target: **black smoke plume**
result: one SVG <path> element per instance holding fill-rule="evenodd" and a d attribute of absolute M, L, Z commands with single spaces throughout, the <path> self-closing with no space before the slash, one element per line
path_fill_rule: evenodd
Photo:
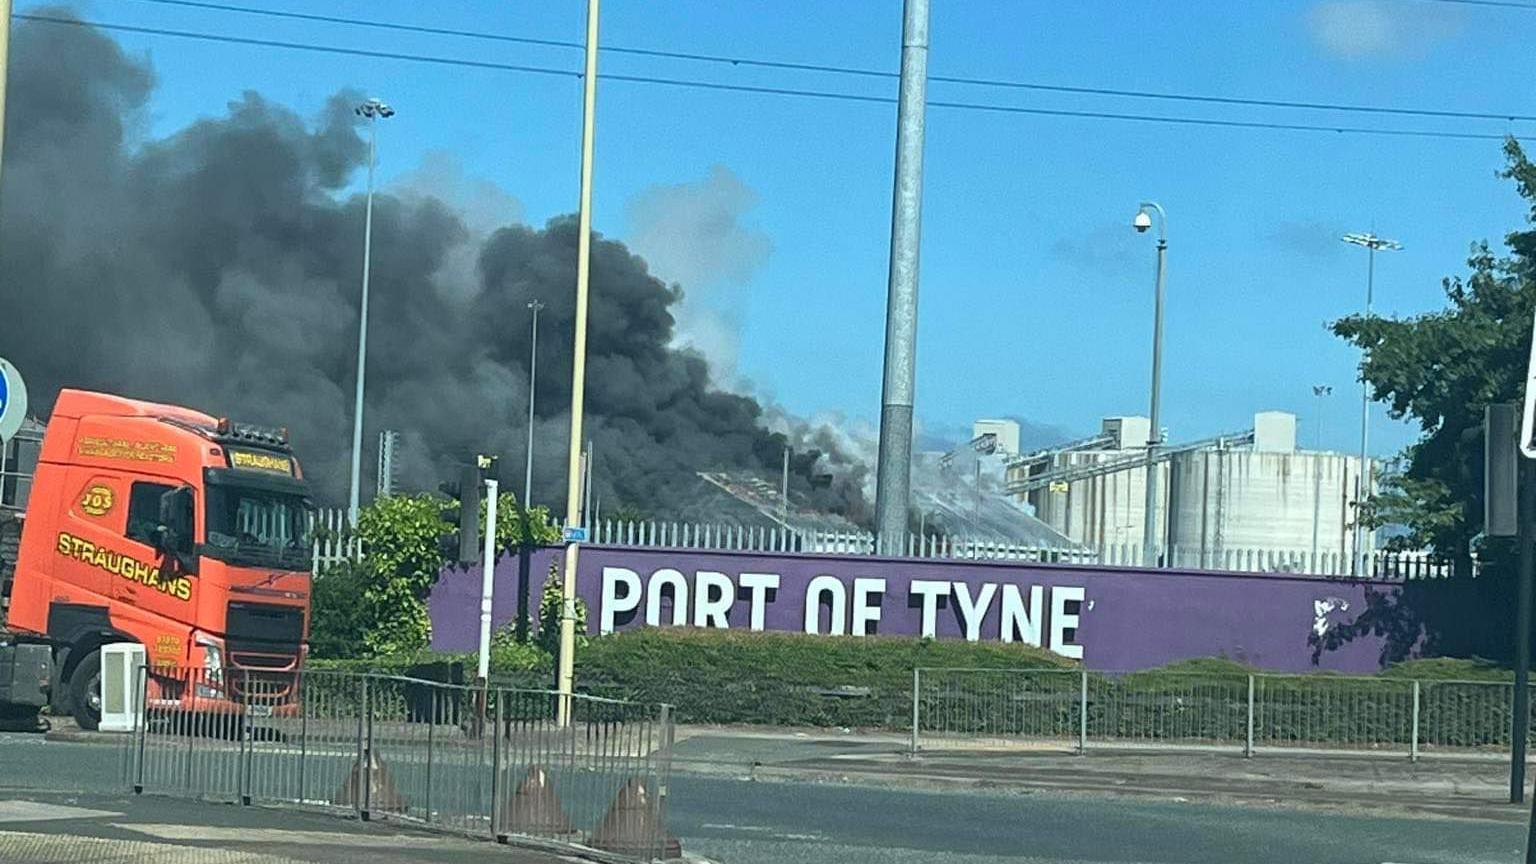
<path fill-rule="evenodd" d="M 353 108 L 362 94 L 339 92 L 311 123 L 249 91 L 229 105 L 227 113 L 154 140 L 139 135 L 154 82 L 152 70 L 89 27 L 22 21 L 13 32 L 3 193 L 0 197 L 0 350 L 27 375 L 36 412 L 45 414 L 60 387 L 82 387 L 192 406 L 254 422 L 287 425 L 323 502 L 341 503 L 348 475 L 364 201 L 349 185 L 365 166 L 368 150 Z M 557 218 L 541 229 L 518 225 L 478 234 L 448 203 L 415 192 L 375 197 L 364 488 L 370 488 L 378 430 L 402 433 L 406 485 L 431 490 L 474 451 L 500 454 L 508 487 L 520 491 L 526 420 L 529 299 L 545 303 L 540 322 L 534 501 L 563 509 L 577 234 L 573 218 Z M 600 239 L 593 246 L 586 427 L 595 447 L 594 495 L 608 513 L 626 507 L 657 518 L 692 516 L 700 470 L 746 470 L 776 477 L 787 436 L 764 430 L 764 409 L 753 399 L 713 389 L 705 359 L 670 347 L 680 290 L 658 281 L 622 243 Z M 785 424 L 796 451 L 794 487 L 823 506 L 867 522 L 862 463 L 832 450 L 836 436 L 800 424 Z M 834 473 L 832 486 L 810 481 Z"/>

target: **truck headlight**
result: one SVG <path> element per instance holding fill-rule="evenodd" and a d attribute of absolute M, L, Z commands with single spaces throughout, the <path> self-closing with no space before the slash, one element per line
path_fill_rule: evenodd
<path fill-rule="evenodd" d="M 196 693 L 199 697 L 218 698 L 224 696 L 224 662 L 222 642 L 214 637 L 200 634 L 195 637 L 195 644 L 203 649 L 203 680 L 196 685 Z"/>

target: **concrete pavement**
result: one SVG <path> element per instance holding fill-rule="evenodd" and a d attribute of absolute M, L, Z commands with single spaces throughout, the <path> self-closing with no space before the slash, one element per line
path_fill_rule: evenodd
<path fill-rule="evenodd" d="M 300 811 L 212 804 L 147 796 L 17 792 L 0 794 L 0 861 L 22 864 L 53 864 L 57 862 L 111 861 L 115 864 L 203 864 L 296 864 L 301 861 L 322 864 L 482 864 L 489 861 L 510 864 L 553 864 L 576 859 L 554 854 L 419 831 L 392 823 L 363 823 Z"/>

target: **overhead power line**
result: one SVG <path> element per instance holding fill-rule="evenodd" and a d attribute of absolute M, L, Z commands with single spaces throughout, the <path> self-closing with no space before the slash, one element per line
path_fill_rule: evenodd
<path fill-rule="evenodd" d="M 1219 119 L 1101 111 L 1043 108 L 968 101 L 928 100 L 929 107 L 993 113 L 1110 120 L 1207 127 L 1337 133 L 1400 137 L 1471 140 L 1504 140 L 1504 134 Z M 582 73 L 576 70 L 327 45 L 197 32 L 17 12 L 13 18 L 36 22 L 239 45 L 252 46 L 534 74 L 580 79 Z M 644 75 L 604 73 L 602 80 L 715 91 L 810 98 L 861 103 L 896 104 L 895 97 L 773 86 L 759 86 Z"/>
<path fill-rule="evenodd" d="M 1406 116 L 1513 121 L 1536 120 L 1536 114 L 1416 108 L 1209 95 L 1053 84 L 1006 79 L 990 79 L 961 76 L 929 75 L 930 82 L 1031 91 L 1240 106 Z M 139 0 L 145 3 L 395 31 L 579 50 L 585 48 L 580 42 L 438 27 L 270 9 L 204 0 Z M 898 71 L 877 69 L 609 45 L 603 45 L 602 52 L 765 69 L 819 73 L 894 80 L 899 79 Z M 1438 2 L 1506 3 L 1510 0 L 1438 0 Z"/>

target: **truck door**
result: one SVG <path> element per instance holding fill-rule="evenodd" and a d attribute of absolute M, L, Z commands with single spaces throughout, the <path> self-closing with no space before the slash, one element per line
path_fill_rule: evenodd
<path fill-rule="evenodd" d="M 164 566 L 165 556 L 158 547 L 156 533 L 160 523 L 161 496 L 177 487 L 171 483 L 145 479 L 134 479 L 130 485 L 124 535 L 120 545 L 124 552 L 123 573 L 115 580 L 114 599 L 119 602 L 118 614 L 121 621 L 145 646 L 152 667 L 183 667 L 188 661 L 191 613 L 187 598 L 165 587 L 165 580 L 156 572 Z"/>
<path fill-rule="evenodd" d="M 61 502 L 63 510 L 57 523 L 58 529 L 54 538 L 55 576 L 50 602 L 103 608 L 114 595 L 116 577 L 112 571 L 110 555 L 121 547 L 126 516 L 128 483 L 125 476 L 88 467 L 73 467 L 66 472 L 66 495 Z"/>

